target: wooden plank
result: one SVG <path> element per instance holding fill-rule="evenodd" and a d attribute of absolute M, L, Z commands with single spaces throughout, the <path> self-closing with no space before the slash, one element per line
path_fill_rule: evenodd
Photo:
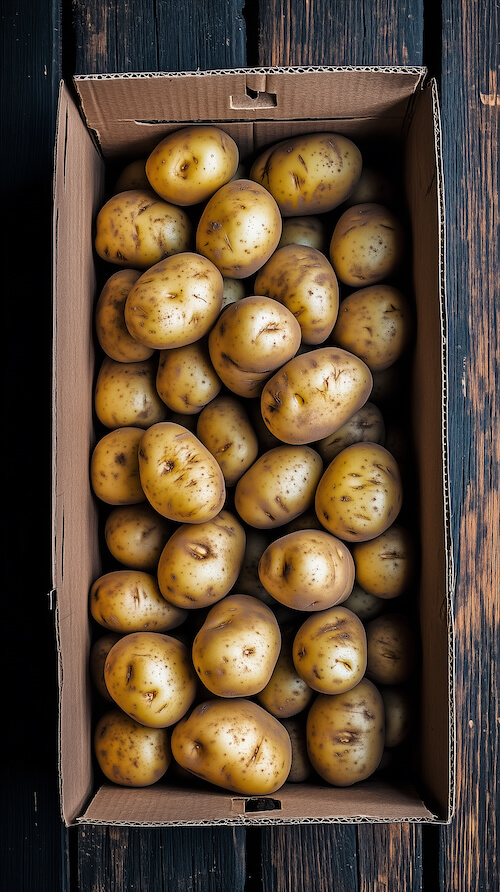
<path fill-rule="evenodd" d="M 262 889 L 266 892 L 312 892 L 358 892 L 357 835 L 355 825 L 304 825 L 288 827 L 274 827 L 262 830 Z"/>
<path fill-rule="evenodd" d="M 441 889 L 455 892 L 500 889 L 498 846 L 499 684 L 498 680 L 500 564 L 499 430 L 500 420 L 500 379 L 498 256 L 499 183 L 498 174 L 500 85 L 499 80 L 499 9 L 494 0 L 478 4 L 443 0 L 441 99 L 448 240 L 447 247 L 450 357 L 450 465 L 455 552 L 458 574 L 455 609 L 456 643 L 457 781 L 457 811 L 453 823 L 442 831 L 440 858 Z"/>
<path fill-rule="evenodd" d="M 405 824 L 385 825 L 365 825 L 358 834 L 358 860 L 359 892 L 417 892 L 423 888 L 422 835 L 419 825 Z"/>

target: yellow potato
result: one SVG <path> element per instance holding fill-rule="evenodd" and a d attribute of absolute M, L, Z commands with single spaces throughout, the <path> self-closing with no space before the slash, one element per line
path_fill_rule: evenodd
<path fill-rule="evenodd" d="M 394 202 L 394 181 L 382 171 L 373 166 L 368 166 L 364 163 L 361 175 L 354 190 L 344 204 L 345 208 L 364 203 L 378 203 L 388 207 Z"/>
<path fill-rule="evenodd" d="M 132 161 L 125 165 L 118 177 L 115 183 L 113 191 L 114 194 L 135 189 L 151 189 L 145 170 L 146 158 L 140 158 Z"/>
<path fill-rule="evenodd" d="M 244 280 L 232 278 L 223 275 L 223 296 L 222 309 L 223 309 L 230 304 L 242 299 L 247 295 L 247 293 Z"/>
<path fill-rule="evenodd" d="M 180 626 L 187 617 L 187 612 L 165 600 L 159 589 L 156 576 L 145 571 L 126 568 L 108 572 L 97 578 L 92 584 L 89 597 L 90 613 L 95 621 L 109 630 L 124 633 L 142 631 L 165 632 Z"/>
<path fill-rule="evenodd" d="M 296 356 L 279 369 L 263 387 L 261 399 L 262 416 L 271 433 L 284 442 L 292 444 L 312 443 L 326 437 L 344 424 L 368 399 L 372 386 L 372 376 L 366 364 L 353 354 L 335 347 L 321 347 Z"/>
<path fill-rule="evenodd" d="M 263 267 L 258 272 L 255 280 L 254 289 L 257 294 L 266 295 L 280 302 L 291 311 L 299 323 L 302 334 L 302 343 L 316 345 L 324 342 L 332 332 L 337 318 L 339 306 L 339 288 L 337 278 L 329 261 L 322 252 L 312 247 L 292 244 L 277 249 Z"/>
<path fill-rule="evenodd" d="M 256 459 L 258 454 L 258 441 L 245 407 L 240 400 L 231 395 L 221 395 L 212 400 L 199 414 L 196 430 L 196 435 L 216 459 L 220 466 L 227 486 L 234 486 L 240 478 Z"/>
<path fill-rule="evenodd" d="M 293 609 L 307 612 L 323 610 L 345 601 L 352 590 L 354 582 L 354 563 L 350 552 L 345 544 L 327 532 L 310 529 L 303 529 L 288 534 L 276 539 L 268 545 L 261 558 L 259 565 L 259 575 L 261 582 L 268 592 L 279 602 Z"/>
<path fill-rule="evenodd" d="M 129 426 L 145 428 L 166 418 L 167 409 L 156 388 L 157 359 L 153 357 L 139 362 L 118 362 L 106 356 L 100 365 L 94 392 L 94 406 L 97 417 L 104 426 L 110 429 Z"/>
<path fill-rule="evenodd" d="M 168 538 L 173 531 L 173 526 L 168 520 L 157 513 L 148 502 L 135 505 L 119 506 L 111 510 L 105 522 L 104 531 L 104 540 L 112 556 L 121 564 L 127 567 L 151 572 L 155 572 L 161 552 Z"/>
<path fill-rule="evenodd" d="M 186 251 L 167 257 L 144 272 L 130 290 L 125 305 L 125 323 L 131 335 L 146 346 L 156 349 L 168 349 L 191 344 L 208 333 L 218 316 L 222 305 L 223 289 L 222 277 L 217 269 L 209 260 L 194 253 Z"/>
<path fill-rule="evenodd" d="M 385 436 L 385 424 L 383 416 L 380 410 L 374 403 L 368 401 L 339 428 L 331 434 L 316 443 L 315 447 L 321 456 L 325 464 L 329 464 L 344 448 L 356 442 L 368 442 L 384 444 Z"/>
<path fill-rule="evenodd" d="M 205 337 L 185 346 L 160 351 L 156 380 L 156 389 L 163 402 L 174 412 L 181 414 L 197 414 L 219 394 L 222 385 L 211 362 Z"/>
<path fill-rule="evenodd" d="M 246 538 L 244 528 L 236 517 L 230 511 L 222 510 L 214 519 L 201 524 L 183 524 L 178 527 L 166 543 L 159 560 L 157 574 L 159 588 L 164 598 L 171 603 L 186 609 L 200 608 L 210 606 L 226 596 L 235 583 L 243 562 Z"/>
<path fill-rule="evenodd" d="M 342 301 L 332 335 L 332 343 L 349 351 L 360 357 L 373 372 L 386 369 L 402 356 L 409 343 L 413 326 L 412 314 L 409 302 L 403 293 L 395 287 L 384 284 L 376 284 L 353 292 Z"/>
<path fill-rule="evenodd" d="M 295 636 L 292 649 L 292 654 L 295 667 L 300 677 L 315 691 L 328 695 L 339 694 L 349 690 L 360 682 L 365 673 L 367 662 L 367 643 L 364 625 L 356 615 L 342 605 L 313 613 L 302 623 Z"/>
<path fill-rule="evenodd" d="M 282 722 L 290 737 L 292 748 L 292 765 L 287 780 L 288 783 L 303 783 L 310 779 L 313 772 L 312 766 L 307 751 L 306 726 L 306 719 L 302 716 L 295 716 L 283 719 Z"/>
<path fill-rule="evenodd" d="M 224 131 L 214 125 L 194 125 L 176 130 L 168 135 L 157 144 L 148 157 L 146 163 L 146 174 L 152 188 L 165 200 L 181 206 L 188 206 L 204 202 L 233 177 L 239 165 L 239 150 L 234 140 Z"/>
<path fill-rule="evenodd" d="M 202 213 L 196 231 L 196 250 L 214 263 L 224 276 L 239 279 L 253 275 L 267 260 L 276 248 L 281 236 L 282 220 L 278 206 L 269 191 L 260 185 L 247 179 L 240 179 L 231 181 L 222 187 L 208 200 Z"/>
<path fill-rule="evenodd" d="M 98 213 L 96 221 L 95 250 L 102 259 L 119 266 L 143 270 L 159 262 L 170 255 L 191 250 L 193 238 L 193 226 L 186 212 L 181 208 L 164 201 L 150 189 L 132 189 L 114 195 L 106 201 Z"/>
<path fill-rule="evenodd" d="M 413 625 L 407 616 L 399 612 L 383 613 L 366 624 L 367 648 L 368 655 L 366 675 L 377 685 L 397 685 L 405 683 L 410 679 L 414 671 L 416 663 L 416 633 Z"/>
<path fill-rule="evenodd" d="M 352 550 L 356 571 L 356 579 L 358 583 L 365 591 L 382 599 L 391 599 L 399 596 L 409 589 L 414 581 L 416 563 L 415 544 L 414 536 L 408 529 L 397 524 L 393 524 L 384 533 L 366 542 L 352 544 Z"/>
<path fill-rule="evenodd" d="M 240 593 L 254 596 L 275 609 L 276 601 L 265 589 L 260 580 L 258 572 L 258 567 L 261 556 L 271 541 L 269 532 L 250 527 L 246 527 L 246 546 L 242 566 L 234 588 Z"/>
<path fill-rule="evenodd" d="M 282 643 L 279 656 L 269 682 L 261 691 L 257 693 L 256 698 L 260 705 L 277 718 L 281 720 L 296 715 L 304 710 L 310 703 L 314 695 L 312 688 L 301 678 L 295 667 L 292 656 L 293 634 L 282 634 Z"/>
<path fill-rule="evenodd" d="M 309 246 L 325 253 L 327 249 L 327 244 L 326 229 L 324 219 L 320 216 L 312 216 L 304 216 L 288 217 L 283 220 L 282 233 L 278 248 L 291 244 Z"/>
<path fill-rule="evenodd" d="M 352 591 L 348 598 L 342 604 L 354 613 L 365 623 L 379 615 L 384 611 L 384 601 L 375 595 L 366 592 L 355 582 Z"/>
<path fill-rule="evenodd" d="M 235 506 L 236 510 L 245 523 L 258 529 L 273 529 L 291 521 L 308 509 L 314 502 L 315 491 L 322 473 L 323 466 L 320 456 L 309 446 L 278 446 L 261 455 L 239 480 L 234 491 Z"/>
<path fill-rule="evenodd" d="M 142 433 L 138 454 L 140 479 L 146 497 L 154 509 L 163 516 L 180 523 L 200 523 L 214 518 L 222 509 L 225 499 L 225 484 L 223 474 L 217 461 L 193 433 L 183 426 L 170 422 L 161 422 L 152 426 Z"/>
<path fill-rule="evenodd" d="M 264 688 L 270 679 L 280 653 L 281 641 L 280 628 L 272 610 L 257 598 L 240 594 L 230 594 L 212 607 L 193 641 L 192 652 L 193 665 L 200 680 L 212 694 L 226 698 L 253 696 Z"/>
<path fill-rule="evenodd" d="M 128 715 L 136 721 L 148 727 L 160 728 L 172 726 L 183 717 L 191 706 L 196 695 L 197 681 L 188 650 L 184 644 L 172 636 L 154 632 L 136 632 L 124 635 L 110 650 L 105 662 L 104 675 L 106 686 L 115 703 Z"/>
<path fill-rule="evenodd" d="M 320 522 L 331 534 L 349 542 L 363 542 L 382 534 L 396 519 L 401 509 L 403 496 L 401 478 L 399 468 L 393 456 L 378 443 L 354 443 L 340 452 L 327 467 L 317 487 L 315 498 L 315 509 Z"/>
<path fill-rule="evenodd" d="M 283 785 L 290 771 L 292 754 L 290 738 L 282 724 L 257 704 L 244 698 L 239 698 L 229 702 L 223 699 L 208 700 L 195 707 L 189 716 L 179 722 L 173 730 L 171 740 L 172 754 L 177 763 L 197 777 L 223 788 L 245 795 L 263 795 L 273 793 Z"/>
<path fill-rule="evenodd" d="M 295 136 L 274 144 L 264 151 L 256 160 L 250 169 L 250 178 L 266 187 L 276 200 L 283 217 L 320 214 L 330 211 L 346 200 L 357 184 L 362 171 L 362 157 L 359 149 L 350 139 L 338 133 L 322 132 Z"/>
<path fill-rule="evenodd" d="M 294 356 L 301 343 L 301 327 L 291 311 L 280 303 L 267 296 L 252 295 L 232 304 L 225 309 L 210 332 L 208 340 L 211 361 L 218 376 L 230 391 L 242 397 L 258 397 L 264 383 L 274 371 Z"/>
<path fill-rule="evenodd" d="M 95 310 L 95 324 L 96 334 L 100 345 L 105 354 L 115 361 L 124 362 L 134 362 L 146 360 L 154 353 L 153 349 L 145 346 L 130 335 L 125 323 L 124 313 L 126 300 L 131 289 L 141 274 L 140 270 L 126 269 L 120 269 L 108 278 L 99 295 Z"/>
<path fill-rule="evenodd" d="M 334 229 L 330 243 L 329 254 L 333 267 L 340 281 L 349 286 L 361 288 L 384 281 L 389 278 L 396 272 L 402 261 L 404 252 L 404 231 L 401 223 L 391 210 L 376 203 L 363 203 L 347 209 L 341 216 Z"/>
<path fill-rule="evenodd" d="M 94 750 L 99 767 L 108 780 L 116 784 L 128 787 L 144 787 L 155 783 L 161 779 L 166 772 L 171 762 L 170 733 L 162 728 L 149 728 L 138 723 L 118 709 L 111 709 L 98 719 L 94 735 Z"/>
<path fill-rule="evenodd" d="M 407 740 L 412 729 L 414 718 L 414 709 L 410 692 L 405 686 L 398 685 L 392 686 L 381 686 L 380 691 L 384 703 L 385 721 L 385 746 L 391 749 L 400 745 Z"/>
<path fill-rule="evenodd" d="M 139 443 L 144 433 L 141 428 L 133 427 L 124 427 L 108 432 L 98 441 L 92 452 L 90 470 L 90 478 L 93 491 L 98 498 L 108 504 L 116 506 L 134 504 L 146 501 L 146 496 L 142 487 L 139 471 Z"/>
<path fill-rule="evenodd" d="M 110 649 L 121 637 L 121 633 L 111 632 L 102 635 L 94 641 L 91 648 L 89 660 L 89 665 L 90 675 L 95 689 L 103 699 L 109 702 L 114 702 L 107 689 L 104 679 L 104 667 L 106 659 Z"/>
<path fill-rule="evenodd" d="M 314 768 L 327 783 L 342 787 L 349 786 L 370 777 L 380 765 L 384 748 L 384 713 L 382 697 L 375 685 L 366 678 L 346 693 L 331 695 L 320 694 L 311 706 L 307 719 L 306 729 L 308 754 Z"/>

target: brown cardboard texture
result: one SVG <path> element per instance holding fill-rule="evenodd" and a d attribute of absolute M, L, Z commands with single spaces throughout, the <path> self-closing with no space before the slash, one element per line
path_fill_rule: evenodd
<path fill-rule="evenodd" d="M 81 822 L 150 826 L 378 821 L 449 822 L 454 808 L 453 627 L 451 602 L 453 579 L 447 480 L 446 301 L 444 282 L 444 193 L 441 170 L 439 111 L 435 83 L 427 82 L 425 68 L 308 68 L 107 75 L 74 78 L 76 90 L 61 84 L 56 141 L 54 188 L 54 255 L 53 580 L 59 667 L 60 802 L 65 825 Z M 193 782 L 184 784 L 170 772 L 151 788 L 131 789 L 102 782 L 92 754 L 93 692 L 89 674 L 89 657 L 92 635 L 88 604 L 89 588 L 102 571 L 100 512 L 89 483 L 89 458 L 97 437 L 92 398 L 96 359 L 93 314 L 100 283 L 93 244 L 95 218 L 106 197 L 106 181 L 112 166 L 146 154 L 167 134 L 186 123 L 216 122 L 238 141 L 242 160 L 248 163 L 262 147 L 296 133 L 332 131 L 346 134 L 363 146 L 375 145 L 394 155 L 400 168 L 412 241 L 411 288 L 416 303 L 417 333 L 411 358 L 414 504 L 422 556 L 413 594 L 419 630 L 421 665 L 418 679 L 420 714 L 416 719 L 407 775 L 387 769 L 352 787 L 337 788 L 314 781 L 304 784 L 287 783 L 271 797 L 245 797 Z"/>

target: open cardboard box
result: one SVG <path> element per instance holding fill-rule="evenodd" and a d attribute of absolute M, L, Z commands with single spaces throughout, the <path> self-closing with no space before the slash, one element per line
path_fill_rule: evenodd
<path fill-rule="evenodd" d="M 300 68 L 76 77 L 72 86 L 61 85 L 56 142 L 54 196 L 54 328 L 53 577 L 60 688 L 60 792 L 62 816 L 67 826 L 78 822 L 154 826 L 193 824 L 243 824 L 382 821 L 447 822 L 452 817 L 454 794 L 453 633 L 451 603 L 453 583 L 447 483 L 446 306 L 444 283 L 444 206 L 437 88 L 422 68 Z M 99 510 L 89 484 L 89 457 L 96 440 L 92 393 L 95 370 L 93 309 L 99 287 L 93 245 L 94 220 L 105 196 L 107 168 L 116 160 L 145 156 L 166 133 L 188 122 L 216 122 L 237 140 L 243 160 L 264 146 L 295 133 L 328 130 L 344 133 L 361 144 L 372 140 L 397 152 L 412 235 L 411 283 L 417 310 L 417 332 L 412 363 L 412 409 L 421 565 L 416 601 L 421 637 L 420 708 L 416 729 L 415 766 L 403 781 L 387 772 L 349 788 L 287 784 L 271 797 L 247 798 L 221 790 L 170 783 L 169 776 L 150 788 L 130 789 L 97 782 L 92 752 L 92 692 L 88 668 L 91 633 L 88 608 L 89 587 L 102 571 L 99 538 Z"/>

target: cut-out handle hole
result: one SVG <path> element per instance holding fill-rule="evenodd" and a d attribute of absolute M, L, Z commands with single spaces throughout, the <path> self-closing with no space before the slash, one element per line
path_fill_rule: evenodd
<path fill-rule="evenodd" d="M 244 809 L 245 813 L 249 813 L 265 811 L 281 810 L 281 802 L 282 801 L 266 797 L 260 798 L 249 798 L 244 801 Z"/>
<path fill-rule="evenodd" d="M 245 94 L 233 95 L 230 96 L 230 107 L 233 109 L 252 109 L 277 108 L 277 97 L 275 93 L 261 92 L 254 90 L 246 85 Z"/>

